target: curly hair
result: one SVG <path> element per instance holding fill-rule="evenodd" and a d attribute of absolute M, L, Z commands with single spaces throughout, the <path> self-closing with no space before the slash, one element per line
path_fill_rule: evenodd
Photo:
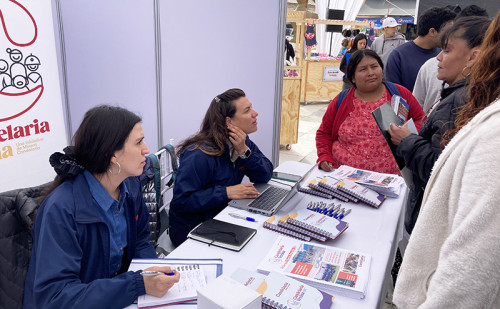
<path fill-rule="evenodd" d="M 447 130 L 443 135 L 441 141 L 441 146 L 446 145 L 457 132 L 462 128 L 475 116 L 494 101 L 500 96 L 500 11 L 488 28 L 481 46 L 480 57 L 473 67 L 469 87 L 469 94 L 470 100 L 460 111 L 455 121 L 455 129 Z"/>

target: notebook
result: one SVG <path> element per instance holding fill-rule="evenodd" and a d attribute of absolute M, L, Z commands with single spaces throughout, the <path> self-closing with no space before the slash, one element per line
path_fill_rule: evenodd
<path fill-rule="evenodd" d="M 349 200 L 356 202 L 361 201 L 366 204 L 375 208 L 379 208 L 380 206 L 386 198 L 386 196 L 363 186 L 351 180 L 345 178 L 340 180 L 330 176 L 327 176 L 319 182 L 322 187 L 332 191 L 336 190 L 341 191 L 341 193 L 348 197 Z"/>
<path fill-rule="evenodd" d="M 327 237 L 312 230 L 311 229 L 307 229 L 299 225 L 295 225 L 290 223 L 288 220 L 289 220 L 291 216 L 287 214 L 286 215 L 279 219 L 278 221 L 278 225 L 289 230 L 297 232 L 304 235 L 308 236 L 312 239 L 324 242 L 329 239 Z"/>
<path fill-rule="evenodd" d="M 343 179 L 336 184 L 339 189 L 349 194 L 358 198 L 358 199 L 366 204 L 375 208 L 379 208 L 386 198 L 387 197 L 377 192 L 363 186 L 355 182 L 348 179 Z"/>
<path fill-rule="evenodd" d="M 315 234 L 320 235 L 326 238 L 334 240 L 339 236 L 347 229 L 349 225 L 348 223 L 329 216 L 325 214 L 318 213 L 307 209 L 301 209 L 296 212 L 288 217 L 287 221 L 288 223 L 309 231 Z"/>
<path fill-rule="evenodd" d="M 274 221 L 277 221 L 275 216 L 272 216 L 264 222 L 263 227 L 270 230 L 283 234 L 287 236 L 299 239 L 305 241 L 310 241 L 312 237 L 288 229 L 278 225 L 279 224 L 274 224 Z"/>
<path fill-rule="evenodd" d="M 334 299 L 332 295 L 322 292 L 311 286 L 297 280 L 273 271 L 268 276 L 252 271 L 239 268 L 230 276 L 235 280 L 255 291 L 259 292 L 263 295 L 262 302 L 262 308 L 269 308 L 278 309 L 287 308 L 330 309 Z"/>
<path fill-rule="evenodd" d="M 406 167 L 403 158 L 397 156 L 396 152 L 397 146 L 392 143 L 390 134 L 388 132 L 389 127 L 393 123 L 402 125 L 406 125 L 410 131 L 415 134 L 419 134 L 412 119 L 409 119 L 408 122 L 402 121 L 401 114 L 396 115 L 393 107 L 390 102 L 386 102 L 386 103 L 382 105 L 373 111 L 372 110 L 372 115 L 388 145 L 394 157 L 404 179 L 409 189 L 413 183 L 413 175 L 411 171 Z"/>
<path fill-rule="evenodd" d="M 340 295 L 357 299 L 361 299 L 365 298 L 370 275 L 371 256 L 367 254 L 347 249 L 343 249 L 330 246 L 315 244 L 280 236 L 271 247 L 265 257 L 256 268 L 258 272 L 265 274 L 275 271 L 298 280 L 329 294 Z"/>
<path fill-rule="evenodd" d="M 197 298 L 196 290 L 222 274 L 222 259 L 172 259 L 167 258 L 163 259 L 133 259 L 128 270 L 133 271 L 143 270 L 153 266 L 169 266 L 181 273 L 180 281 L 176 284 L 162 297 L 157 297 L 146 294 L 138 297 L 138 308 L 152 308 L 160 306 L 177 304 L 189 302 L 190 303 L 196 302 Z"/>
<path fill-rule="evenodd" d="M 234 207 L 241 209 L 247 210 L 251 212 L 258 213 L 267 216 L 272 216 L 282 208 L 299 190 L 300 186 L 305 186 L 304 181 L 308 177 L 311 172 L 317 168 L 317 163 L 298 181 L 288 187 L 277 186 L 271 183 L 259 184 L 254 185 L 261 195 L 254 199 L 243 199 L 231 200 L 228 205 Z M 281 182 L 277 181 L 277 183 L 284 184 Z"/>
<path fill-rule="evenodd" d="M 236 251 L 240 251 L 257 232 L 256 229 L 246 227 L 215 219 L 210 219 L 204 222 L 203 222 L 193 229 L 188 235 L 188 237 L 202 242 Z"/>

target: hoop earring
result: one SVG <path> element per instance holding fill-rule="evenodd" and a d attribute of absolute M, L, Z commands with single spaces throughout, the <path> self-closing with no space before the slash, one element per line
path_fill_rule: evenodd
<path fill-rule="evenodd" d="M 471 67 L 465 66 L 462 71 L 461 73 L 464 78 L 468 77 L 471 73 L 472 70 Z M 464 74 L 464 70 L 467 70 L 465 69 L 469 69 L 469 70 L 468 74 Z"/>
<path fill-rule="evenodd" d="M 120 174 L 121 170 L 121 164 L 120 166 L 119 162 L 111 162 L 117 165 L 118 167 L 118 172 L 116 173 L 113 172 L 111 168 L 107 171 L 112 175 L 116 175 Z"/>

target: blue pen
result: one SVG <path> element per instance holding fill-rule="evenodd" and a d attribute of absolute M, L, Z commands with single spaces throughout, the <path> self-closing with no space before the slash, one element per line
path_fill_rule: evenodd
<path fill-rule="evenodd" d="M 336 213 L 333 217 L 337 219 L 338 219 L 339 216 L 342 215 L 345 209 L 343 208 L 341 208 L 339 212 Z"/>
<path fill-rule="evenodd" d="M 340 204 L 336 205 L 333 209 L 330 210 L 328 214 L 331 217 L 332 216 L 340 209 L 341 205 L 342 204 Z"/>
<path fill-rule="evenodd" d="M 351 211 L 351 209 L 348 209 L 348 210 L 344 212 L 340 217 L 339 215 L 339 220 L 343 219 L 344 217 L 348 215 Z"/>
<path fill-rule="evenodd" d="M 230 216 L 236 218 L 245 220 L 253 222 L 257 222 L 254 218 L 250 217 L 248 217 L 235 213 L 229 213 Z"/>
<path fill-rule="evenodd" d="M 140 275 L 141 274 L 143 276 L 152 276 L 161 275 L 174 276 L 175 274 L 175 272 L 166 273 L 157 271 L 141 271 Z"/>

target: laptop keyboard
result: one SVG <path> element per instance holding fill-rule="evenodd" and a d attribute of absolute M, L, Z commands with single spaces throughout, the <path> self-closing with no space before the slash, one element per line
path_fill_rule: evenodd
<path fill-rule="evenodd" d="M 262 193 L 253 201 L 249 205 L 250 207 L 259 209 L 264 210 L 269 210 L 276 206 L 281 199 L 289 192 L 289 189 L 285 189 L 277 187 L 271 186 Z"/>

